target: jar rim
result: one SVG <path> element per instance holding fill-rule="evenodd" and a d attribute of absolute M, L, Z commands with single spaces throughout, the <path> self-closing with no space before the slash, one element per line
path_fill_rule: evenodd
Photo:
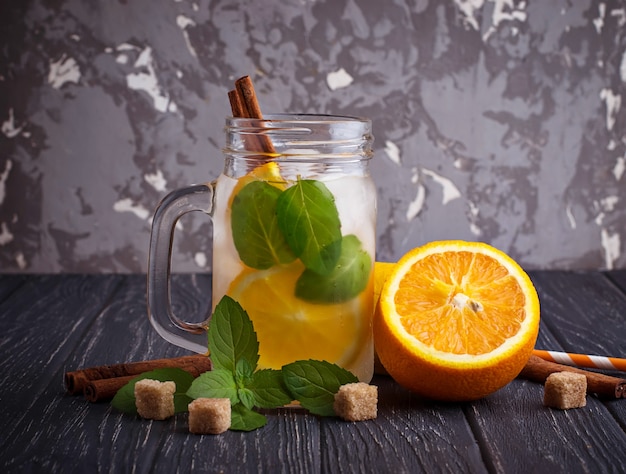
<path fill-rule="evenodd" d="M 373 137 L 371 119 L 351 116 L 316 114 L 268 114 L 263 119 L 226 117 L 226 145 L 223 153 L 234 153 L 239 155 L 272 157 L 279 155 L 284 158 L 292 157 L 301 161 L 310 161 L 314 155 L 317 161 L 324 157 L 328 159 L 345 159 L 357 157 L 364 159 L 371 157 Z"/>
<path fill-rule="evenodd" d="M 296 123 L 300 124 L 315 123 L 331 124 L 334 123 L 361 123 L 365 125 L 371 126 L 371 119 L 363 117 L 347 115 L 327 114 L 297 113 L 298 114 L 284 113 L 272 113 L 268 114 L 264 114 L 264 117 L 260 119 L 228 116 L 225 123 L 234 125 L 243 124 L 250 126 L 255 124 L 280 123 Z"/>

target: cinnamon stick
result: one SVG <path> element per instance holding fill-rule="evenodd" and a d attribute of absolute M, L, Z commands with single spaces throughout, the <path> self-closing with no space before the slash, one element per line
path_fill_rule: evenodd
<path fill-rule="evenodd" d="M 263 117 L 261 110 L 252 81 L 249 76 L 243 76 L 235 81 L 235 90 L 228 92 L 229 99 L 232 111 L 234 117 L 240 117 L 258 119 L 262 119 Z M 265 135 L 260 134 L 255 136 L 255 143 L 248 148 L 252 151 L 257 151 L 271 154 L 275 154 L 276 152 L 270 139 Z"/>
<path fill-rule="evenodd" d="M 585 375 L 587 379 L 587 392 L 613 398 L 626 398 L 626 380 L 619 378 L 595 372 L 580 369 L 544 360 L 536 356 L 532 355 L 528 362 L 518 377 L 529 380 L 544 383 L 549 375 L 553 373 L 566 371 Z"/>
<path fill-rule="evenodd" d="M 245 116 L 249 118 L 254 118 L 261 119 L 263 118 L 252 81 L 249 76 L 243 76 L 235 81 L 235 85 L 237 93 L 245 109 L 246 114 Z"/>
<path fill-rule="evenodd" d="M 91 402 L 96 402 L 113 398 L 119 389 L 120 389 L 138 375 L 130 375 L 128 376 L 96 380 L 88 382 L 84 389 L 84 395 L 87 400 Z"/>
<path fill-rule="evenodd" d="M 136 376 L 145 372 L 161 368 L 180 368 L 189 372 L 196 376 L 203 372 L 210 370 L 212 366 L 209 357 L 202 355 L 192 355 L 174 358 L 167 358 L 119 364 L 98 366 L 65 373 L 64 379 L 66 388 L 69 394 L 74 394 L 83 393 L 89 383 L 98 380 L 112 379 L 129 376 Z"/>
<path fill-rule="evenodd" d="M 93 380 L 89 381 L 84 388 L 84 394 L 86 399 L 91 402 L 96 402 L 113 398 L 118 390 L 140 374 L 139 374 Z M 148 361 L 151 362 L 174 361 L 176 365 L 161 365 L 141 372 L 141 373 L 158 368 L 167 368 L 174 367 L 182 369 L 191 374 L 194 378 L 199 376 L 202 373 L 211 370 L 211 363 L 209 358 L 205 356 L 188 356 L 178 359 L 185 359 L 179 364 L 177 359 L 161 359 L 157 361 Z M 201 357 L 205 360 L 194 360 L 198 357 Z"/>
<path fill-rule="evenodd" d="M 233 117 L 240 117 L 242 118 L 247 116 L 247 112 L 245 109 L 240 96 L 236 89 L 228 92 L 229 101 L 230 103 Z"/>

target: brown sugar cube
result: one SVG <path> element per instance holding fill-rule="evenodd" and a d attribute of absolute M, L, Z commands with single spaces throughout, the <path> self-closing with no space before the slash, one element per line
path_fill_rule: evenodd
<path fill-rule="evenodd" d="M 166 419 L 174 415 L 175 411 L 174 402 L 174 394 L 176 390 L 176 386 L 174 382 L 169 381 L 165 382 L 161 382 L 157 380 L 143 379 L 135 383 L 134 393 L 137 411 L 140 416 L 147 419 L 162 420 Z"/>
<path fill-rule="evenodd" d="M 343 419 L 349 421 L 361 421 L 377 418 L 377 411 L 378 391 L 376 386 L 360 382 L 346 384 L 340 387 L 338 392 L 335 394 L 333 407 L 336 414 Z"/>
<path fill-rule="evenodd" d="M 568 372 L 558 372 L 549 375 L 545 382 L 544 393 L 544 405 L 546 406 L 565 410 L 566 409 L 584 407 L 586 403 L 587 380 L 586 375 Z"/>
<path fill-rule="evenodd" d="M 196 434 L 219 434 L 229 430 L 231 423 L 231 406 L 229 398 L 197 398 L 188 405 L 189 417 L 189 432 Z"/>

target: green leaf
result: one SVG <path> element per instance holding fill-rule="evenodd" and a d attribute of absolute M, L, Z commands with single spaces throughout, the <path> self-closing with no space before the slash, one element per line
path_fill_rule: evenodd
<path fill-rule="evenodd" d="M 187 392 L 187 396 L 193 399 L 202 398 L 229 398 L 232 406 L 239 402 L 237 387 L 233 373 L 224 369 L 214 369 L 211 371 L 205 372 L 199 375 L 193 382 Z"/>
<path fill-rule="evenodd" d="M 332 272 L 339 258 L 341 250 L 341 224 L 333 195 L 322 182 L 311 180 L 299 180 L 296 184 L 284 191 L 278 198 L 276 205 L 276 212 L 278 219 L 278 224 L 284 235 L 287 242 L 297 257 L 299 257 L 307 268 L 319 274 L 326 275 Z"/>
<path fill-rule="evenodd" d="M 188 411 L 188 405 L 192 402 L 191 398 L 187 396 L 185 392 L 181 393 L 177 391 L 174 395 L 174 401 L 175 413 L 183 413 Z"/>
<path fill-rule="evenodd" d="M 134 392 L 136 382 L 143 379 L 148 379 L 157 380 L 162 382 L 169 381 L 175 382 L 176 386 L 176 390 L 174 397 L 175 413 L 187 411 L 187 407 L 191 400 L 186 394 L 194 379 L 191 374 L 179 368 L 165 368 L 146 372 L 134 378 L 121 388 L 118 391 L 111 401 L 112 406 L 118 410 L 130 414 L 137 414 Z"/>
<path fill-rule="evenodd" d="M 254 369 L 258 361 L 258 340 L 251 321 L 248 315 L 238 303 L 228 296 L 224 296 L 217 305 L 210 322 L 208 332 L 208 344 L 212 363 L 214 368 L 227 370 L 234 374 L 238 361 L 245 359 Z"/>
<path fill-rule="evenodd" d="M 284 406 L 292 402 L 293 398 L 289 392 L 284 382 L 281 370 L 265 369 L 254 373 L 252 380 L 248 383 L 247 387 L 254 395 L 255 401 L 255 405 L 261 408 L 275 408 Z"/>
<path fill-rule="evenodd" d="M 362 247 L 360 240 L 354 235 L 349 235 L 342 238 L 341 255 L 337 264 L 331 273 L 327 275 L 321 275 L 308 269 L 303 272 L 296 284 L 296 296 L 307 301 L 318 303 L 340 303 L 354 298 L 366 288 L 369 279 L 372 263 L 370 256 Z"/>
<path fill-rule="evenodd" d="M 231 418 L 231 425 L 229 429 L 239 431 L 251 431 L 263 427 L 267 422 L 267 418 L 263 415 L 248 408 L 241 404 L 238 404 L 232 407 Z"/>
<path fill-rule="evenodd" d="M 249 409 L 253 409 L 255 405 L 255 397 L 253 392 L 249 389 L 244 387 L 245 388 L 239 388 L 237 392 L 240 401 L 242 405 Z"/>
<path fill-rule="evenodd" d="M 239 401 L 245 406 L 251 410 L 254 406 L 254 395 L 247 387 L 253 375 L 254 370 L 250 364 L 246 359 L 242 359 L 237 362 L 235 373 L 235 379 Z"/>
<path fill-rule="evenodd" d="M 331 416 L 336 415 L 333 408 L 334 396 L 342 385 L 349 383 L 358 382 L 357 377 L 350 372 L 334 364 L 324 361 L 309 360 L 307 361 L 299 361 L 283 366 L 282 372 L 285 384 L 294 398 L 300 402 L 302 406 L 314 414 L 325 416 Z"/>
<path fill-rule="evenodd" d="M 246 385 L 248 380 L 253 376 L 254 372 L 254 368 L 247 359 L 243 358 L 238 360 L 235 368 L 235 374 L 238 387 L 242 387 Z"/>
<path fill-rule="evenodd" d="M 288 263 L 296 259 L 279 228 L 276 212 L 276 206 L 278 198 L 282 190 L 264 181 L 252 181 L 241 189 L 234 198 L 231 207 L 231 225 L 234 244 L 242 262 L 255 269 L 267 269 L 277 264 Z"/>

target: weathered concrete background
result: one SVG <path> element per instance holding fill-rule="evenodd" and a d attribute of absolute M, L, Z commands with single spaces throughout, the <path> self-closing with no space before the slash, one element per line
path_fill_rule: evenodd
<path fill-rule="evenodd" d="M 436 1 L 322 0 L 165 0 L 99 1 L 69 0 L 3 0 L 0 11 L 0 272 L 145 272 L 151 213 L 165 192 L 184 185 L 213 179 L 220 173 L 223 117 L 229 113 L 226 92 L 239 75 L 252 75 L 265 112 L 317 112 L 367 116 L 373 119 L 377 150 L 372 167 L 379 194 L 378 260 L 396 259 L 412 247 L 434 239 L 484 240 L 507 252 L 527 268 L 626 268 L 626 115 L 621 103 L 626 91 L 626 2 L 475 0 Z M 184 219 L 177 235 L 174 268 L 182 272 L 209 269 L 209 219 L 199 215 Z"/>

